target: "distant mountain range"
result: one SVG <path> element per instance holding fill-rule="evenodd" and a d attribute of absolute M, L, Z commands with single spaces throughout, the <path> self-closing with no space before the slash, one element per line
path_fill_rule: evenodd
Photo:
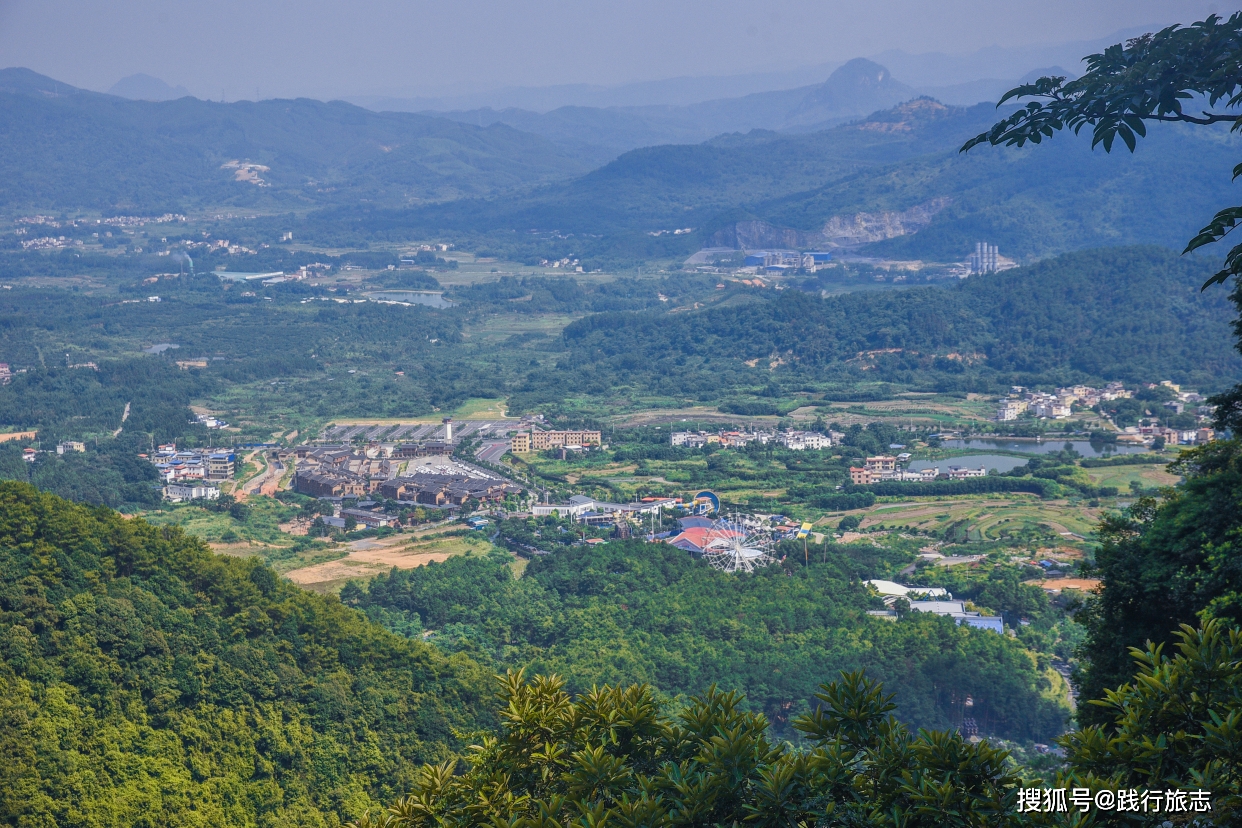
<path fill-rule="evenodd" d="M 994 101 L 1026 78 L 1008 80 L 986 79 L 949 86 L 914 88 L 895 79 L 885 66 L 859 57 L 835 69 L 824 82 L 784 90 L 760 92 L 681 105 L 663 105 L 596 107 L 566 106 L 543 112 L 514 108 L 422 112 L 480 126 L 501 123 L 543 136 L 581 154 L 617 154 L 631 149 L 662 144 L 700 143 L 717 135 L 761 129 L 781 131 L 815 131 L 856 119 L 924 94 L 951 105 Z M 1055 74 L 1074 76 L 1068 70 L 1055 66 L 1029 73 L 1027 77 Z M 398 102 L 388 101 L 389 107 L 402 108 Z"/>
<path fill-rule="evenodd" d="M 115 84 L 108 90 L 109 94 L 133 100 L 160 101 L 174 100 L 179 98 L 191 96 L 189 92 L 183 85 L 174 87 L 157 78 L 143 73 L 139 73 L 122 79 Z"/>
<path fill-rule="evenodd" d="M 1231 198 L 1229 175 L 1239 142 L 1223 130 L 1157 128 L 1136 154 L 1092 152 L 1087 142 L 1063 135 L 1046 145 L 1015 150 L 980 148 L 962 157 L 957 148 L 1005 114 L 990 103 L 959 108 L 922 96 L 874 62 L 858 59 L 837 68 L 822 84 L 674 107 L 563 108 L 549 113 L 508 112 L 506 122 L 465 123 L 442 115 L 373 112 L 351 104 L 300 99 L 223 104 L 186 97 L 165 101 L 132 100 L 78 89 L 20 68 L 0 71 L 0 210 L 81 209 L 128 213 L 244 208 L 269 214 L 313 211 L 302 233 L 343 241 L 441 236 L 520 260 L 573 256 L 609 266 L 688 257 L 702 247 L 837 246 L 859 254 L 955 261 L 979 239 L 1000 245 L 1004 254 L 1024 260 L 1084 247 L 1142 242 L 1178 245 Z M 153 96 L 169 94 L 166 86 L 129 78 L 128 91 Z M 681 143 L 658 143 L 671 132 Z"/>
<path fill-rule="evenodd" d="M 350 221 L 388 236 L 395 232 L 447 235 L 516 259 L 572 256 L 606 265 L 688 255 L 707 245 L 740 249 L 837 246 L 857 255 L 958 262 L 981 239 L 1000 245 L 1003 254 L 1023 261 L 1080 248 L 1139 243 L 1180 246 L 1218 209 L 1234 200 L 1229 175 L 1241 142 L 1226 131 L 1157 126 L 1136 153 L 1092 151 L 1087 141 L 1068 136 L 1022 149 L 981 148 L 959 155 L 960 145 L 1007 113 L 988 103 L 962 109 L 920 97 L 848 124 L 813 132 L 788 134 L 757 130 L 745 135 L 723 135 L 701 144 L 648 147 L 627 152 L 609 164 L 573 180 L 499 198 L 462 200 L 426 208 L 369 211 L 365 222 Z M 325 230 L 344 216 L 322 214 Z"/>
<path fill-rule="evenodd" d="M 346 97 L 351 102 L 377 111 L 448 112 L 519 109 L 541 114 L 564 107 L 611 108 L 658 106 L 680 107 L 707 101 L 742 97 L 756 93 L 801 88 L 822 83 L 843 61 L 832 61 L 786 69 L 713 76 L 679 77 L 611 85 L 569 84 L 535 87 L 509 86 L 486 90 L 459 90 L 413 96 L 391 91 Z M 896 77 L 911 82 L 918 92 L 950 104 L 967 105 L 996 98 L 995 90 L 1038 67 L 1062 65 L 1078 75 L 1082 57 L 1159 27 L 1152 25 L 1121 30 L 1101 38 L 1015 47 L 988 45 L 966 54 L 919 53 L 891 50 L 865 57 L 890 69 Z"/>
<path fill-rule="evenodd" d="M 145 211 L 231 206 L 301 207 L 345 202 L 399 204 L 491 194 L 586 173 L 599 159 L 574 153 L 542 137 L 501 124 L 478 127 L 444 118 L 407 113 L 377 113 L 343 102 L 324 103 L 307 99 L 222 104 L 187 97 L 159 102 L 134 100 L 78 89 L 24 69 L 0 70 L 0 207 Z M 167 90 L 159 81 L 129 78 L 123 89 L 159 97 Z"/>

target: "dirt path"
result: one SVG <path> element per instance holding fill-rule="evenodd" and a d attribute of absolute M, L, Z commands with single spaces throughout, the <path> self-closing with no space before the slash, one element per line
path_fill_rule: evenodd
<path fill-rule="evenodd" d="M 263 470 L 251 478 L 233 487 L 235 500 L 243 501 L 252 495 L 262 495 L 273 496 L 277 493 L 280 481 L 285 471 L 284 465 L 278 461 L 261 457 L 261 450 L 257 450 L 242 458 L 242 465 L 259 457 L 259 461 L 264 463 Z"/>
<path fill-rule="evenodd" d="M 124 408 L 120 426 L 111 434 L 115 438 L 122 432 L 124 424 L 130 415 L 131 407 L 131 402 L 127 402 Z"/>
<path fill-rule="evenodd" d="M 284 465 L 279 461 L 268 458 L 265 469 L 243 487 L 249 494 L 258 495 L 274 496 L 278 492 L 279 485 L 285 471 Z"/>

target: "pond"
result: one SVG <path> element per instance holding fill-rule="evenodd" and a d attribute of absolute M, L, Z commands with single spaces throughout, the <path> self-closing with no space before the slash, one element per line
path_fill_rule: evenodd
<path fill-rule="evenodd" d="M 444 298 L 442 292 L 428 291 L 414 291 L 391 290 L 387 291 L 377 291 L 364 294 L 373 301 L 390 302 L 398 302 L 410 304 L 418 304 L 436 308 L 447 308 L 452 307 L 456 304 Z"/>
<path fill-rule="evenodd" d="M 178 349 L 181 345 L 170 343 L 158 343 L 143 349 L 142 349 L 144 353 L 155 354 L 159 354 L 170 349 Z"/>
<path fill-rule="evenodd" d="M 1023 465 L 1027 462 L 1026 458 L 989 454 L 979 454 L 954 457 L 932 461 L 926 460 L 915 460 L 910 462 L 908 466 L 909 470 L 918 471 L 930 468 L 939 468 L 942 473 L 947 473 L 949 465 L 975 469 L 982 467 L 989 470 L 995 469 L 999 472 L 1005 472 Z"/>
<path fill-rule="evenodd" d="M 943 440 L 942 447 L 949 449 L 1002 450 L 1027 454 L 1047 454 L 1060 451 L 1070 446 L 1083 457 L 1103 457 L 1113 455 L 1141 453 L 1149 453 L 1150 449 L 1143 446 L 1122 445 L 1107 443 L 1094 443 L 1084 440 L 1060 440 L 1052 439 L 1041 442 L 1030 440 L 981 438 Z M 961 464 L 954 460 L 954 464 Z"/>

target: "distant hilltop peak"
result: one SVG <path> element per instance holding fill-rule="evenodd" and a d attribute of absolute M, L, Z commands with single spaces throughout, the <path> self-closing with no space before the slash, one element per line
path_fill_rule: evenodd
<path fill-rule="evenodd" d="M 875 111 L 914 97 L 916 92 L 910 87 L 894 79 L 886 68 L 866 58 L 856 58 L 836 69 L 823 84 L 810 90 L 790 119 L 791 124 L 813 124 L 835 118 L 863 116 Z"/>
<path fill-rule="evenodd" d="M 921 96 L 887 109 L 873 113 L 863 120 L 853 125 L 855 129 L 885 132 L 909 132 L 919 125 L 949 117 L 962 111 L 960 107 L 950 107 L 928 96 Z"/>
<path fill-rule="evenodd" d="M 878 87 L 892 81 L 892 76 L 888 69 L 877 63 L 865 58 L 855 58 L 838 67 L 829 77 L 825 84 L 836 84 L 849 83 L 853 85 L 857 85 Z"/>
<path fill-rule="evenodd" d="M 162 80 L 143 73 L 138 73 L 121 79 L 109 89 L 109 94 L 133 100 L 160 101 L 174 100 L 190 96 L 189 90 L 182 86 L 171 86 Z"/>

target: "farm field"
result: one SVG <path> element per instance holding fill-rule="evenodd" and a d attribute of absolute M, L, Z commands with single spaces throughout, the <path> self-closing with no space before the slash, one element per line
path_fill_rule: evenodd
<path fill-rule="evenodd" d="M 339 547 L 345 554 L 340 557 L 284 572 L 286 578 L 304 588 L 319 592 L 338 592 L 349 580 L 366 580 L 392 569 L 413 569 L 460 555 L 484 554 L 494 548 L 490 542 L 479 534 L 442 537 L 411 538 L 402 534 L 382 539 L 365 539 L 347 542 Z"/>
<path fill-rule="evenodd" d="M 922 532 L 943 531 L 949 524 L 961 524 L 967 541 L 1005 541 L 1041 546 L 1082 545 L 1093 533 L 1104 510 L 1064 501 L 1042 501 L 1031 495 L 1012 495 L 922 499 L 897 503 L 879 503 L 867 509 L 852 512 L 863 517 L 861 528 L 881 530 L 908 528 Z M 847 513 L 835 513 L 822 517 L 819 524 L 831 526 Z"/>

